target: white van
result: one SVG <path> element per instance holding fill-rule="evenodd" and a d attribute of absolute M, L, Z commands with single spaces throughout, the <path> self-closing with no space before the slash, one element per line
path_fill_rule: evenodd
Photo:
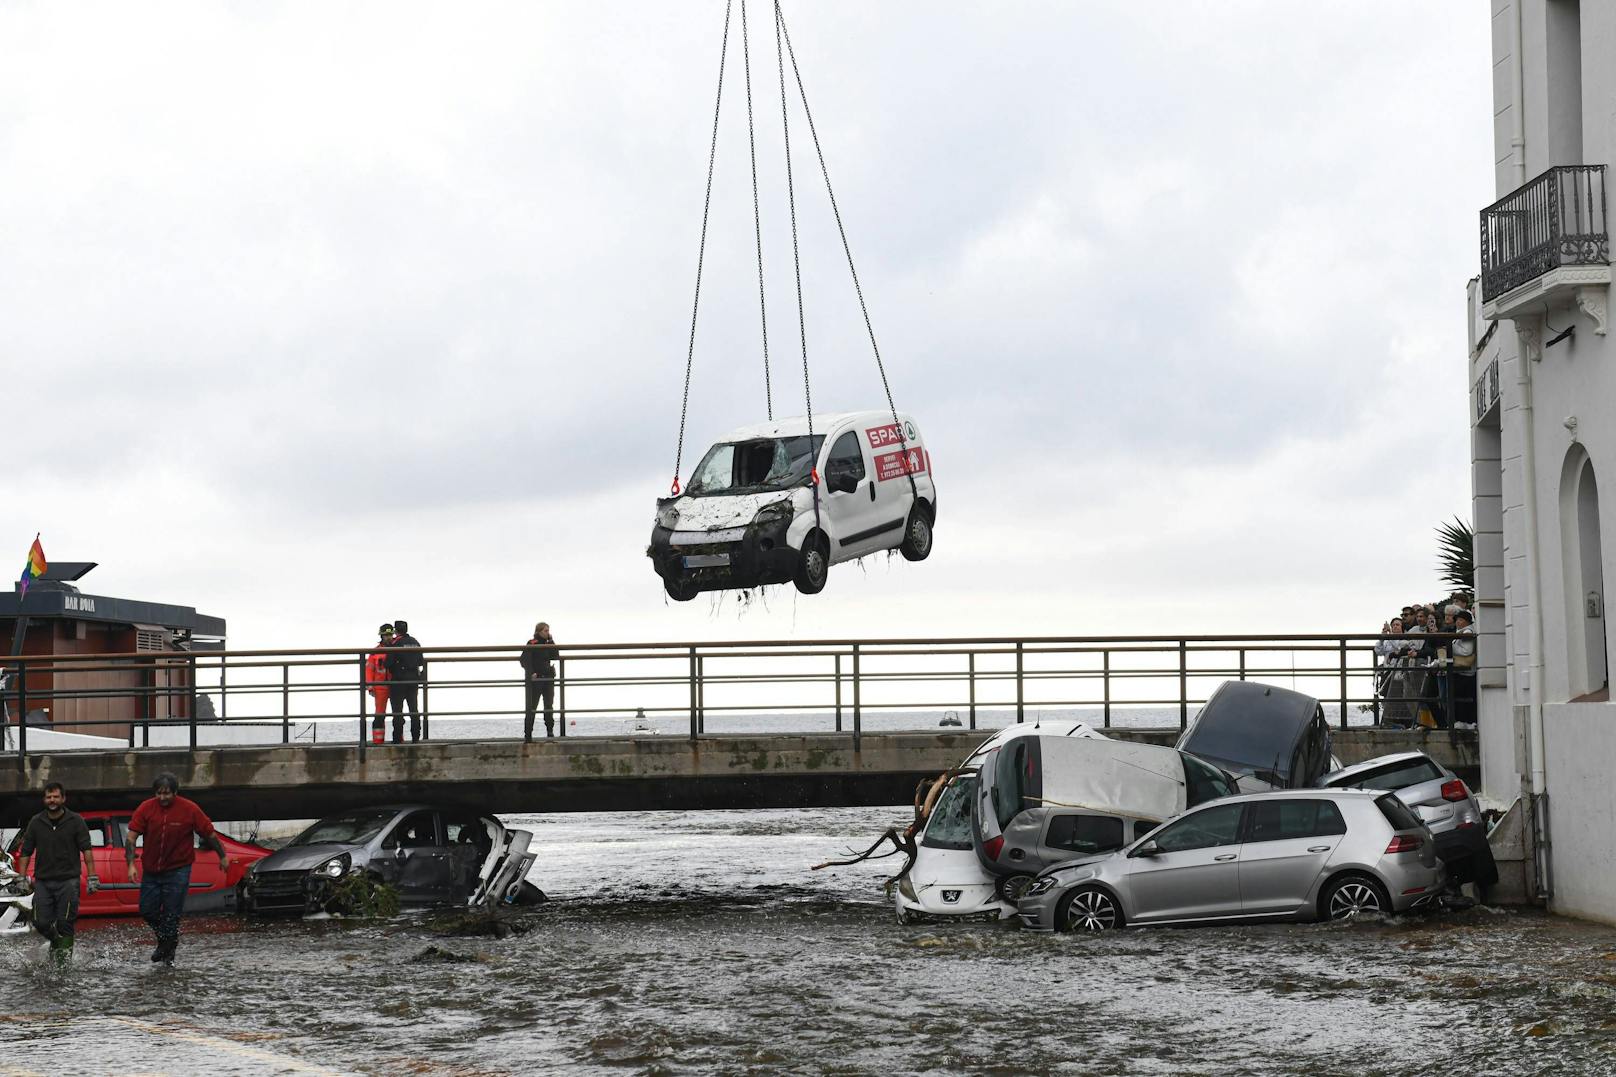
<path fill-rule="evenodd" d="M 905 413 L 869 411 L 815 417 L 815 433 L 809 439 L 807 418 L 792 418 L 740 428 L 723 436 L 703 456 L 681 494 L 660 500 L 648 552 L 670 598 L 684 602 L 702 592 L 793 581 L 802 593 L 816 594 L 825 586 L 829 565 L 894 548 L 910 561 L 923 560 L 930 552 L 937 505 L 930 458 L 915 422 Z"/>

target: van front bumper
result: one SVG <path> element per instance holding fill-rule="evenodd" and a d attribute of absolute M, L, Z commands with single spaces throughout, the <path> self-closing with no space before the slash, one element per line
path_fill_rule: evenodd
<path fill-rule="evenodd" d="M 797 568 L 798 552 L 787 544 L 787 532 L 791 523 L 791 516 L 776 515 L 738 529 L 727 529 L 727 534 L 741 531 L 740 538 L 717 541 L 699 541 L 700 535 L 689 532 L 675 532 L 660 525 L 654 527 L 647 552 L 657 573 L 671 589 L 692 593 L 704 591 L 742 588 L 790 582 Z"/>

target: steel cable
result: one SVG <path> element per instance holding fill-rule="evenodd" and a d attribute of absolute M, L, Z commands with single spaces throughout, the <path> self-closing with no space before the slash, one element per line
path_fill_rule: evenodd
<path fill-rule="evenodd" d="M 759 289 L 761 330 L 767 418 L 772 421 L 772 392 L 767 325 L 764 267 L 761 234 L 761 224 L 752 85 L 750 74 L 749 37 L 746 0 L 741 0 L 742 35 L 753 202 Z"/>
<path fill-rule="evenodd" d="M 670 493 L 676 496 L 680 491 L 679 476 L 682 464 L 682 450 L 686 424 L 703 266 L 710 209 L 723 83 L 726 59 L 732 0 L 726 0 L 726 7 L 707 178 L 699 246 L 694 297 L 676 451 L 676 461 Z"/>

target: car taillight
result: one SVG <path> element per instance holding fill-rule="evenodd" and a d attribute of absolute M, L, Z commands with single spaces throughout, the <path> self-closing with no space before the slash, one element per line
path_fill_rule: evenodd
<path fill-rule="evenodd" d="M 1413 851 L 1419 849 L 1422 844 L 1422 838 L 1416 835 L 1399 835 L 1392 838 L 1385 851 L 1388 854 Z"/>
<path fill-rule="evenodd" d="M 1440 794 L 1445 801 L 1462 801 L 1468 799 L 1470 793 L 1461 779 L 1454 779 L 1443 784 Z"/>
<path fill-rule="evenodd" d="M 997 861 L 1005 843 L 1005 838 L 1002 835 L 991 838 L 984 842 L 984 850 L 987 854 L 990 860 Z"/>

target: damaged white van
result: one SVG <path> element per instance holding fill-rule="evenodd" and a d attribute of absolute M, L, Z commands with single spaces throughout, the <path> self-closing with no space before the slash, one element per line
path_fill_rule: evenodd
<path fill-rule="evenodd" d="M 648 553 L 669 597 L 686 602 L 701 592 L 791 582 L 806 595 L 821 591 L 832 564 L 895 548 L 908 560 L 919 561 L 929 556 L 937 511 L 930 456 L 913 418 L 903 413 L 870 411 L 816 416 L 812 437 L 805 416 L 740 428 L 723 436 L 703 456 L 683 492 L 659 501 Z"/>

